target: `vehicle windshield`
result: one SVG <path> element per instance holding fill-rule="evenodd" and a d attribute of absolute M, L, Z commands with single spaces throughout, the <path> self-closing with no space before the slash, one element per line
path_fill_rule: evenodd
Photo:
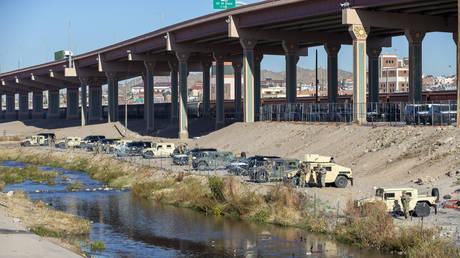
<path fill-rule="evenodd" d="M 383 191 L 384 193 L 383 189 L 380 188 L 376 190 L 376 192 L 375 196 L 379 197 L 383 197 Z"/>

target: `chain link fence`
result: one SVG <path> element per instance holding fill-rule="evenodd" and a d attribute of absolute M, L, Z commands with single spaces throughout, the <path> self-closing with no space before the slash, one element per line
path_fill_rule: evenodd
<path fill-rule="evenodd" d="M 284 121 L 293 122 L 297 121 L 302 122 L 327 122 L 350 123 L 356 122 L 356 117 L 365 117 L 368 124 L 380 123 L 384 123 L 392 125 L 423 125 L 440 126 L 455 125 L 457 120 L 457 105 L 456 101 L 447 101 L 443 102 L 428 102 L 416 104 L 401 102 L 367 103 L 359 103 L 355 105 L 361 105 L 367 108 L 360 113 L 354 113 L 354 103 L 332 103 L 292 104 L 273 104 L 265 105 L 260 108 L 260 121 L 276 121 L 280 122 Z"/>

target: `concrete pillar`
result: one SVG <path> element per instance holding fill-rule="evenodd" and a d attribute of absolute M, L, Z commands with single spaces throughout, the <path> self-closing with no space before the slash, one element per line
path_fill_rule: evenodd
<path fill-rule="evenodd" d="M 81 108 L 80 110 L 81 122 L 81 126 L 85 126 L 86 125 L 87 117 L 87 92 L 88 78 L 82 77 L 80 79 L 81 88 L 80 86 L 80 104 Z"/>
<path fill-rule="evenodd" d="M 106 73 L 108 88 L 108 123 L 118 121 L 118 115 L 119 117 L 118 108 L 118 81 L 117 74 L 113 72 L 108 72 Z"/>
<path fill-rule="evenodd" d="M 34 119 L 42 119 L 43 117 L 43 93 L 44 92 L 37 90 L 33 92 L 33 97 L 32 102 L 33 106 L 32 117 Z"/>
<path fill-rule="evenodd" d="M 19 120 L 25 120 L 29 119 L 28 94 L 27 92 L 22 92 L 20 93 L 19 94 L 19 110 L 18 114 Z"/>
<path fill-rule="evenodd" d="M 297 55 L 297 51 L 298 47 L 296 42 L 291 42 L 283 41 L 283 48 L 285 52 L 286 77 L 286 99 L 287 103 L 292 104 L 296 104 L 297 88 L 297 63 L 299 59 Z"/>
<path fill-rule="evenodd" d="M 13 93 L 7 93 L 6 96 L 6 108 L 5 119 L 16 119 L 15 104 L 15 94 Z"/>
<path fill-rule="evenodd" d="M 189 58 L 190 54 L 189 52 L 175 52 L 178 59 L 179 75 L 179 130 L 178 137 L 181 139 L 188 139 L 189 135 L 188 131 L 187 102 L 187 89 L 188 66 L 187 62 Z"/>
<path fill-rule="evenodd" d="M 67 112 L 66 116 L 67 120 L 76 119 L 78 119 L 79 115 L 78 102 L 79 97 L 78 94 L 78 88 L 67 88 Z"/>
<path fill-rule="evenodd" d="M 144 83 L 145 87 L 144 96 L 144 109 L 146 121 L 146 128 L 147 132 L 152 132 L 154 129 L 154 77 L 153 73 L 156 62 L 152 61 L 145 61 L 144 64 L 146 69 Z"/>
<path fill-rule="evenodd" d="M 341 45 L 339 44 L 331 44 L 325 43 L 324 47 L 328 55 L 327 59 L 327 63 L 328 93 L 328 103 L 337 103 L 338 99 L 337 100 L 338 94 L 338 52 L 340 51 Z"/>
<path fill-rule="evenodd" d="M 48 109 L 47 118 L 50 119 L 55 119 L 59 118 L 59 90 L 55 89 L 51 90 L 48 90 Z"/>
<path fill-rule="evenodd" d="M 459 41 L 458 32 L 453 34 L 453 38 L 455 42 L 457 50 L 457 65 L 456 63 L 457 69 L 456 77 L 457 79 L 457 128 L 460 128 L 460 89 L 459 84 L 460 66 L 459 68 L 460 60 Z M 460 19 L 458 22 L 458 26 L 460 29 Z M 458 7 L 460 7 L 460 0 L 458 2 Z M 458 8 L 458 14 L 460 14 L 460 8 Z"/>
<path fill-rule="evenodd" d="M 263 54 L 261 53 L 256 53 L 254 56 L 254 106 L 255 120 L 259 120 L 259 115 L 261 103 L 261 84 L 260 86 L 261 78 L 261 62 L 263 58 Z"/>
<path fill-rule="evenodd" d="M 378 103 L 379 101 L 379 57 L 381 53 L 382 49 L 381 47 L 376 47 L 372 48 L 368 47 L 367 49 L 368 61 L 368 72 L 369 98 L 370 102 L 374 103 Z"/>
<path fill-rule="evenodd" d="M 169 62 L 169 64 L 171 72 L 170 76 L 171 80 L 171 120 L 173 121 L 177 121 L 178 115 L 178 66 L 177 62 Z"/>
<path fill-rule="evenodd" d="M 0 119 L 4 119 L 3 113 L 4 115 L 2 108 L 3 97 L 3 93 L 0 93 Z"/>
<path fill-rule="evenodd" d="M 220 53 L 214 53 L 214 58 L 216 62 L 216 129 L 220 129 L 220 128 L 224 127 L 225 123 L 224 110 L 224 54 Z"/>
<path fill-rule="evenodd" d="M 255 121 L 254 104 L 254 79 L 255 81 L 254 74 L 255 67 L 254 58 L 254 48 L 257 42 L 256 40 L 248 39 L 240 39 L 240 42 L 243 48 L 243 61 L 244 83 L 244 111 L 243 109 L 244 115 L 244 122 L 250 123 Z"/>
<path fill-rule="evenodd" d="M 89 89 L 89 105 L 88 120 L 91 121 L 101 121 L 103 120 L 102 111 L 102 89 L 101 85 L 96 81 L 98 80 L 90 80 L 88 81 Z"/>
<path fill-rule="evenodd" d="M 426 33 L 424 32 L 406 31 L 405 34 L 409 44 L 409 92 L 408 94 L 409 98 L 408 102 L 417 103 L 421 102 L 422 84 L 422 42 Z"/>
<path fill-rule="evenodd" d="M 212 62 L 208 61 L 204 61 L 200 64 L 202 64 L 202 68 L 203 72 L 202 77 L 203 75 L 203 115 L 206 119 L 210 117 L 210 67 L 212 66 Z"/>
<path fill-rule="evenodd" d="M 350 25 L 349 31 L 353 39 L 353 122 L 366 123 L 366 42 L 369 29 L 360 25 Z"/>
<path fill-rule="evenodd" d="M 235 109 L 235 116 L 238 121 L 240 121 L 242 117 L 242 110 L 241 93 L 242 81 L 241 74 L 242 66 L 242 62 L 241 60 L 235 61 L 235 59 L 232 63 L 232 64 L 234 71 L 234 93 L 235 99 L 234 97 Z"/>

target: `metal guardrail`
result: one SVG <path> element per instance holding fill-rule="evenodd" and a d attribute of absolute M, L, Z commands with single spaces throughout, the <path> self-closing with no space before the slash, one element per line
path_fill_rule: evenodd
<path fill-rule="evenodd" d="M 353 103 L 309 104 L 273 104 L 260 107 L 260 121 L 276 121 L 280 122 L 285 121 L 316 122 L 337 122 L 350 124 L 356 122 L 353 117 L 366 117 L 368 124 L 379 123 L 386 123 L 392 125 L 421 125 L 440 126 L 455 125 L 457 120 L 457 103 L 453 101 L 440 102 L 408 103 L 401 102 L 395 103 L 386 102 L 384 103 L 365 103 L 366 109 L 365 113 L 355 114 L 353 111 Z"/>

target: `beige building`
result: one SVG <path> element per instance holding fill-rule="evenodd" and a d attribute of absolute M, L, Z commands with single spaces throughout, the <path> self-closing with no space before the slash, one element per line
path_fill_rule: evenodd
<path fill-rule="evenodd" d="M 408 92 L 409 82 L 409 67 L 407 58 L 398 58 L 398 56 L 393 54 L 383 54 L 379 56 L 379 92 L 383 93 L 387 93 Z"/>

